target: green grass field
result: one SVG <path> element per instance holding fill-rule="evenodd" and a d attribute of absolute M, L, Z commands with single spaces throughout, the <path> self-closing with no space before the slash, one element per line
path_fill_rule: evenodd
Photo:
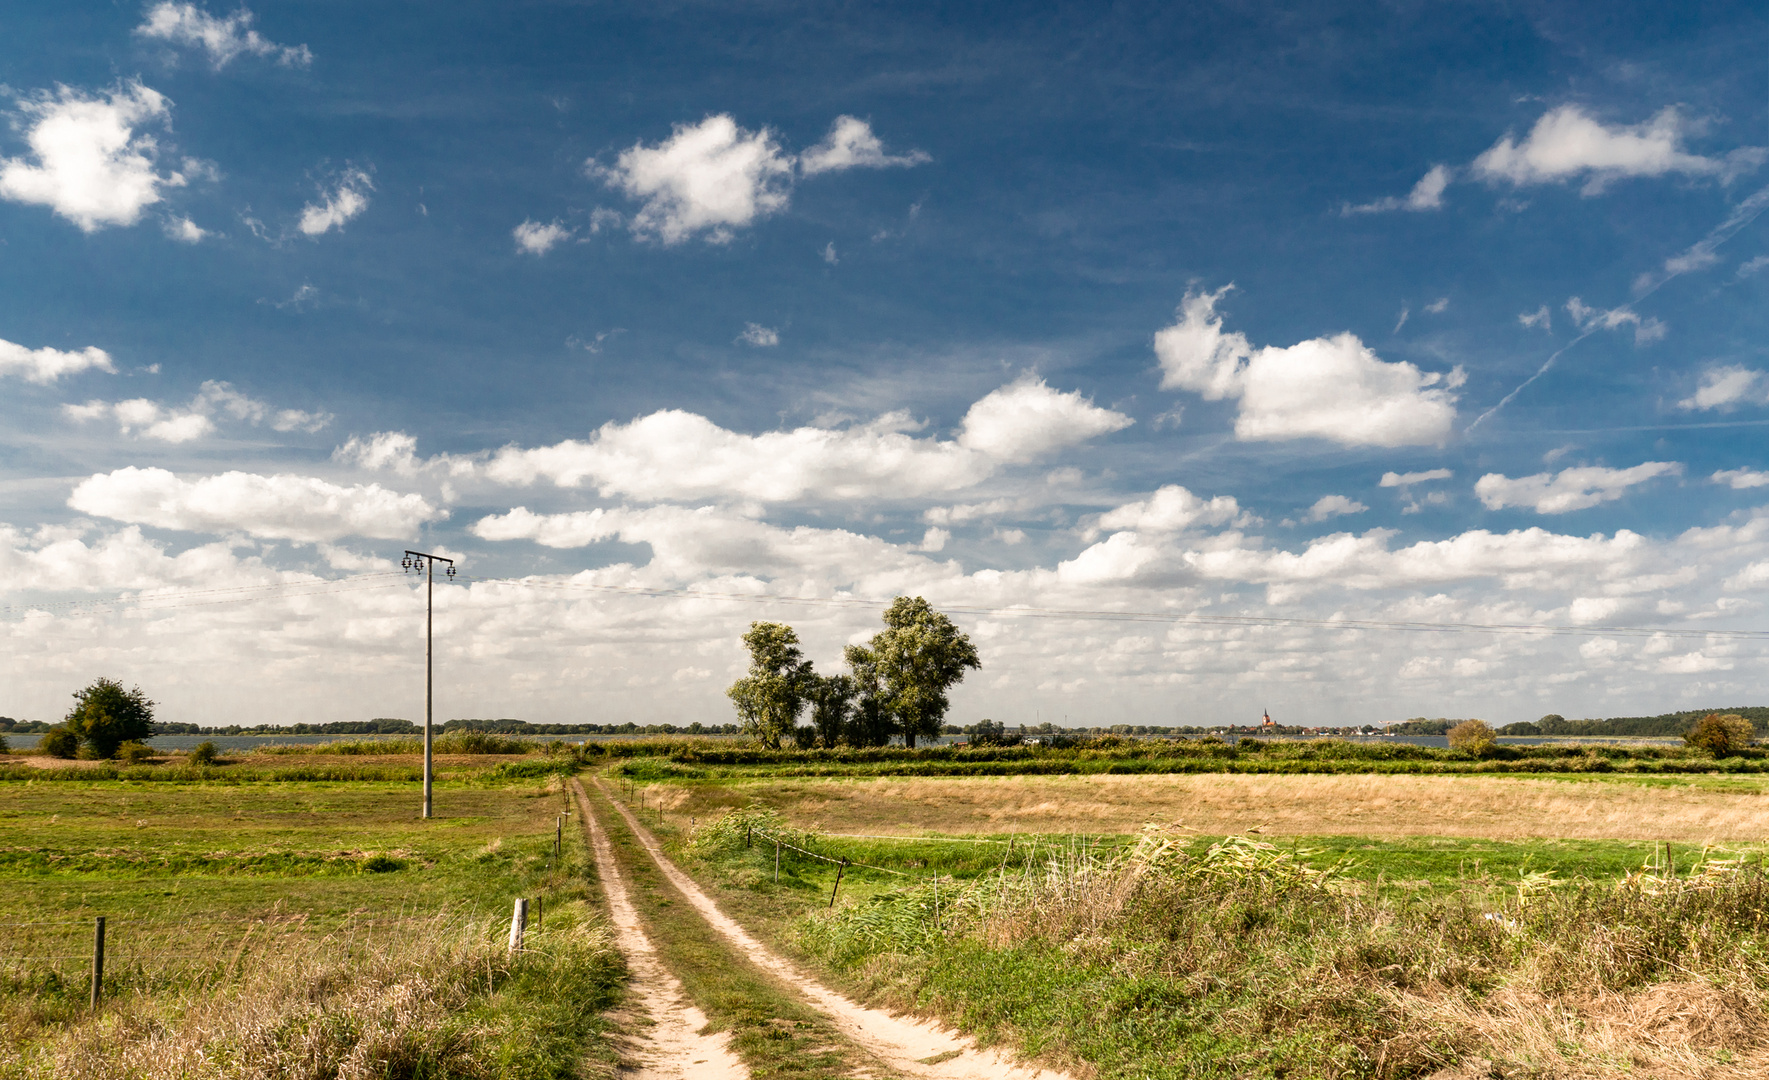
<path fill-rule="evenodd" d="M 381 1058 L 392 1076 L 574 1076 L 613 1059 L 600 1015 L 619 999 L 620 966 L 606 939 L 594 882 L 578 830 L 566 829 L 562 859 L 553 859 L 556 821 L 567 807 L 555 778 L 510 781 L 460 780 L 436 785 L 437 819 L 420 821 L 418 784 L 389 782 L 38 780 L 0 782 L 0 1065 L 0 1077 L 82 1073 L 68 1062 L 112 1076 L 283 1075 L 300 1060 L 322 1071 L 364 1053 Z M 192 1070 L 172 1059 L 132 1062 L 128 1041 L 115 1036 L 132 1028 L 163 1031 L 160 1039 L 220 1065 Z M 541 901 L 532 954 L 510 962 L 501 947 L 515 897 Z M 107 917 L 106 1012 L 100 1019 L 87 1016 L 92 918 Z M 216 1021 L 213 1010 L 228 1001 L 257 1028 Z M 416 994 L 446 1009 L 416 1011 L 386 1003 Z M 325 1017 L 351 1017 L 335 1031 Z M 189 1034 L 207 1024 L 212 1039 Z"/>

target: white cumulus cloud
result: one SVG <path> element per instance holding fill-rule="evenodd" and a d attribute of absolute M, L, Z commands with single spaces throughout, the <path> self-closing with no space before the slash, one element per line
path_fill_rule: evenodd
<path fill-rule="evenodd" d="M 932 160 L 925 152 L 918 150 L 895 156 L 886 154 L 882 144 L 867 122 L 851 116 L 844 115 L 837 118 L 824 140 L 803 152 L 799 159 L 800 170 L 807 175 L 859 167 L 879 168 L 888 167 L 911 167 Z"/>
<path fill-rule="evenodd" d="M 1304 516 L 1304 520 L 1313 523 L 1323 522 L 1332 517 L 1362 513 L 1370 509 L 1367 505 L 1343 495 L 1331 494 L 1322 497 L 1315 502 Z"/>
<path fill-rule="evenodd" d="M 1476 483 L 1474 491 L 1488 509 L 1496 510 L 1508 507 L 1528 507 L 1545 514 L 1559 514 L 1587 508 L 1619 499 L 1631 488 L 1661 476 L 1681 474 L 1682 465 L 1670 462 L 1646 462 L 1628 469 L 1615 469 L 1595 466 L 1568 468 L 1556 474 L 1544 473 L 1514 479 L 1497 473 L 1484 475 Z"/>
<path fill-rule="evenodd" d="M 794 159 L 783 152 L 768 129 L 752 132 L 739 127 L 731 116 L 719 113 L 693 125 L 676 125 L 671 138 L 652 147 L 639 143 L 621 153 L 613 167 L 604 169 L 590 161 L 591 174 L 643 204 L 629 226 L 638 237 L 655 237 L 669 246 L 702 234 L 712 243 L 728 242 L 738 229 L 787 207 Z"/>
<path fill-rule="evenodd" d="M 1234 496 L 1220 496 L 1205 499 L 1178 485 L 1165 485 L 1145 499 L 1124 504 L 1101 515 L 1091 536 L 1103 531 L 1131 531 L 1148 534 L 1168 534 L 1181 532 L 1194 526 L 1219 526 L 1232 523 L 1241 524 L 1250 522 L 1250 515 L 1245 515 Z"/>
<path fill-rule="evenodd" d="M 1415 185 L 1406 197 L 1393 196 L 1358 205 L 1347 204 L 1341 209 L 1344 216 L 1402 210 L 1415 212 L 1441 209 L 1443 205 L 1443 195 L 1453 177 L 1453 172 L 1449 167 L 1441 164 L 1432 167 Z"/>
<path fill-rule="evenodd" d="M 366 192 L 375 189 L 367 171 L 352 168 L 348 170 L 328 189 L 321 187 L 321 201 L 304 205 L 298 226 L 301 232 L 307 236 L 318 237 L 333 229 L 342 229 L 345 224 L 365 211 L 370 203 Z"/>
<path fill-rule="evenodd" d="M 1760 405 L 1769 403 L 1769 374 L 1737 365 L 1726 365 L 1711 368 L 1704 372 L 1700 384 L 1694 394 L 1678 402 L 1679 407 L 1686 410 L 1703 409 L 1723 409 L 1742 404 Z"/>
<path fill-rule="evenodd" d="M 525 220 L 513 229 L 513 236 L 519 251 L 536 255 L 542 255 L 561 242 L 572 236 L 574 231 L 566 227 L 556 220 L 550 223 L 542 223 L 531 220 Z"/>
<path fill-rule="evenodd" d="M 67 505 L 80 512 L 132 524 L 183 531 L 211 533 L 243 533 L 254 537 L 314 543 L 354 536 L 384 539 L 411 538 L 423 523 L 446 515 L 419 495 L 396 493 L 376 484 L 341 486 L 318 478 L 283 474 L 267 476 L 236 471 L 188 480 L 162 469 L 130 467 L 90 477 L 75 488 Z"/>
<path fill-rule="evenodd" d="M 211 380 L 203 383 L 198 392 L 186 406 L 170 407 L 143 397 L 110 403 L 98 400 L 64 405 L 61 410 L 69 419 L 80 422 L 109 418 L 117 422 L 119 433 L 173 443 L 189 442 L 216 432 L 215 417 L 225 417 L 255 425 L 270 419 L 273 430 L 315 432 L 331 423 L 332 414 L 288 409 L 273 412 L 270 405 L 240 392 L 228 382 Z"/>
<path fill-rule="evenodd" d="M 1613 180 L 1628 177 L 1654 177 L 1673 173 L 1689 176 L 1727 176 L 1762 159 L 1756 149 L 1737 151 L 1725 159 L 1688 153 L 1681 147 L 1692 126 L 1673 108 L 1666 108 L 1638 125 L 1605 125 L 1574 104 L 1554 108 L 1542 116 L 1520 144 L 1509 133 L 1473 161 L 1472 170 L 1478 177 L 1523 186 L 1585 178 L 1584 195 L 1598 194 Z"/>
<path fill-rule="evenodd" d="M 780 339 L 778 330 L 754 322 L 746 323 L 745 329 L 735 338 L 740 343 L 756 347 L 772 347 L 778 345 Z"/>
<path fill-rule="evenodd" d="M 1120 412 L 1097 406 L 1077 391 L 1064 393 L 1053 390 L 1043 380 L 1029 374 L 979 400 L 967 411 L 957 443 L 1002 461 L 1021 463 L 1032 461 L 1060 449 L 1129 427 L 1134 421 Z"/>
<path fill-rule="evenodd" d="M 1385 472 L 1379 482 L 1379 487 L 1407 487 L 1415 484 L 1450 479 L 1453 475 L 1452 470 L 1444 468 L 1406 473 Z"/>
<path fill-rule="evenodd" d="M 87 370 L 99 370 L 112 373 L 116 370 L 109 355 L 103 350 L 90 346 L 80 350 L 63 351 L 48 347 L 33 349 L 0 339 L 0 377 L 13 376 L 38 384 L 49 384 L 63 376 Z"/>
<path fill-rule="evenodd" d="M 1748 468 L 1716 471 L 1711 478 L 1713 482 L 1726 484 L 1735 490 L 1745 490 L 1769 486 L 1769 472 L 1753 470 Z"/>
<path fill-rule="evenodd" d="M 1155 334 L 1155 350 L 1163 370 L 1162 387 L 1190 390 L 1209 400 L 1238 399 L 1235 433 L 1240 439 L 1270 441 L 1317 437 L 1348 445 L 1394 446 L 1441 443 L 1449 436 L 1455 415 L 1455 389 L 1464 381 L 1460 367 L 1449 373 L 1426 373 L 1407 361 L 1385 362 L 1351 333 L 1312 339 L 1289 347 L 1252 347 L 1243 333 L 1225 333 L 1214 305 L 1232 286 L 1211 293 L 1188 293 L 1182 305 L 1180 322 Z"/>
<path fill-rule="evenodd" d="M 137 82 L 129 82 L 108 94 L 89 96 L 66 86 L 20 102 L 17 109 L 27 123 L 26 138 L 34 161 L 23 158 L 0 158 L 0 197 L 19 202 L 44 205 L 89 233 L 108 225 L 135 225 L 145 208 L 161 201 L 161 188 L 185 185 L 185 175 L 157 172 L 158 144 L 153 136 L 136 130 L 144 123 L 167 121 L 171 105 L 164 95 Z"/>
<path fill-rule="evenodd" d="M 526 485 L 542 478 L 567 488 L 591 481 L 605 495 L 622 494 L 650 500 L 728 498 L 775 502 L 805 499 L 904 498 L 969 488 L 1008 464 L 1019 464 L 1128 425 L 1131 418 L 1094 405 L 1077 392 L 1062 393 L 1029 376 L 999 389 L 972 405 L 954 441 L 911 436 L 918 426 L 904 413 L 890 413 L 869 423 L 840 428 L 809 426 L 751 436 L 726 430 L 699 415 L 677 410 L 660 411 L 624 424 L 607 423 L 591 439 L 529 449 L 505 447 L 484 466 L 484 475 L 499 483 Z"/>
<path fill-rule="evenodd" d="M 241 55 L 269 57 L 286 66 L 305 67 L 311 64 L 312 54 L 306 45 L 282 46 L 263 38 L 251 25 L 255 15 L 243 6 L 233 14 L 223 17 L 215 17 L 193 3 L 176 3 L 166 0 L 149 8 L 143 23 L 134 32 L 144 37 L 204 50 L 215 68 L 220 69 Z"/>

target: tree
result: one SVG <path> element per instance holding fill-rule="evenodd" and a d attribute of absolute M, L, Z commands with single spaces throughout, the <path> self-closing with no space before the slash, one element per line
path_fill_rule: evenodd
<path fill-rule="evenodd" d="M 878 659 L 872 649 L 866 646 L 850 645 L 844 649 L 844 659 L 849 666 L 855 695 L 847 725 L 846 740 L 852 747 L 886 746 L 897 729 L 897 722 L 886 696 Z"/>
<path fill-rule="evenodd" d="M 67 759 L 76 757 L 79 747 L 79 738 L 63 726 L 57 726 L 52 728 L 41 737 L 38 747 L 52 757 Z"/>
<path fill-rule="evenodd" d="M 1725 756 L 1749 745 L 1755 738 L 1754 728 L 1750 720 L 1736 714 L 1708 714 L 1696 722 L 1685 736 L 1686 743 L 1692 747 L 1706 750 L 1718 757 Z"/>
<path fill-rule="evenodd" d="M 967 635 L 920 597 L 897 597 L 883 615 L 886 629 L 873 637 L 866 650 L 875 664 L 884 702 L 895 719 L 906 746 L 913 747 L 918 737 L 938 737 L 949 705 L 947 690 L 964 678 L 966 669 L 980 669 L 980 657 Z"/>
<path fill-rule="evenodd" d="M 853 712 L 858 689 L 855 679 L 848 675 L 818 676 L 812 673 L 807 680 L 807 697 L 811 706 L 811 720 L 817 744 L 825 748 L 833 748 L 848 740 L 849 718 Z"/>
<path fill-rule="evenodd" d="M 127 691 L 114 679 L 100 678 L 74 695 L 76 705 L 64 718 L 63 725 L 93 752 L 94 756 L 103 759 L 114 757 L 120 745 L 128 741 L 144 741 L 152 735 L 153 704 L 139 687 Z"/>
<path fill-rule="evenodd" d="M 814 677 L 810 663 L 803 658 L 796 632 L 788 625 L 755 621 L 742 639 L 751 656 L 749 675 L 733 684 L 727 691 L 737 710 L 745 732 L 754 735 L 768 748 L 778 748 L 782 738 L 795 732 L 797 719 L 805 704 L 809 680 Z"/>
<path fill-rule="evenodd" d="M 1496 743 L 1496 733 L 1486 722 L 1476 719 L 1469 719 L 1447 730 L 1447 735 L 1450 747 L 1478 754 L 1484 751 Z"/>

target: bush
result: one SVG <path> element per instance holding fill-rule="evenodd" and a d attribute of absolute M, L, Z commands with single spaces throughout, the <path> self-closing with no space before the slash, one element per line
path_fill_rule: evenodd
<path fill-rule="evenodd" d="M 57 726 L 43 735 L 39 743 L 39 749 L 51 756 L 58 758 L 71 759 L 77 756 L 80 738 L 66 728 Z"/>
<path fill-rule="evenodd" d="M 219 759 L 219 749 L 213 741 L 204 741 L 190 751 L 188 763 L 192 765 L 209 766 L 216 764 Z"/>
<path fill-rule="evenodd" d="M 1691 747 L 1708 751 L 1717 757 L 1729 755 L 1750 745 L 1754 738 L 1754 728 L 1750 721 L 1736 714 L 1709 714 L 1697 721 L 1685 736 L 1686 743 Z"/>
<path fill-rule="evenodd" d="M 0 735 L 0 754 L 2 754 L 10 752 L 9 744 L 3 735 Z"/>
<path fill-rule="evenodd" d="M 1495 730 L 1483 721 L 1476 719 L 1469 719 L 1448 730 L 1447 737 L 1451 748 L 1478 754 L 1493 746 L 1497 738 Z"/>
<path fill-rule="evenodd" d="M 124 742 L 144 740 L 152 735 L 153 704 L 139 687 L 127 691 L 115 680 L 100 677 L 74 695 L 76 704 L 64 720 L 64 726 L 87 746 L 96 758 L 113 758 Z"/>
<path fill-rule="evenodd" d="M 150 762 L 154 755 L 153 749 L 142 742 L 135 740 L 124 741 L 117 748 L 113 757 L 128 764 L 135 765 L 144 764 Z"/>

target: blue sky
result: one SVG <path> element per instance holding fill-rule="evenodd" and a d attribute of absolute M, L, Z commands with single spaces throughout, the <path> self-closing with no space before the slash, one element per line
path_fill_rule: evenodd
<path fill-rule="evenodd" d="M 408 543 L 457 554 L 474 581 L 443 600 L 447 715 L 721 720 L 749 618 L 793 620 L 824 668 L 877 617 L 855 601 L 913 592 L 968 614 L 986 665 L 958 694 L 955 719 L 1060 717 L 1097 723 L 1230 722 L 1263 709 L 1308 724 L 1438 715 L 1602 715 L 1759 700 L 1762 646 L 1714 632 L 1758 628 L 1769 576 L 1768 306 L 1769 20 L 1759 6 L 1395 5 L 1202 6 L 280 5 L 155 4 L 11 4 L 0 20 L 0 409 L 0 566 L 7 568 L 8 715 L 51 716 L 94 674 L 138 679 L 175 718 L 214 722 L 413 714 L 415 597 L 385 573 Z M 1016 606 L 1302 619 L 1548 624 L 1582 629 L 1553 637 L 1025 619 L 995 613 Z M 755 603 L 631 594 L 631 589 L 752 595 Z"/>

